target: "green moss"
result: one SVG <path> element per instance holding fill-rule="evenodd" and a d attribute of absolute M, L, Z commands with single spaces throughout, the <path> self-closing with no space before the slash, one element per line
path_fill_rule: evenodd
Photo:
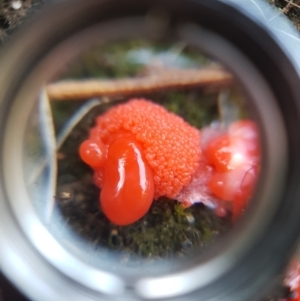
<path fill-rule="evenodd" d="M 187 92 L 170 92 L 167 99 L 161 104 L 169 110 L 174 113 L 183 117 L 187 122 L 196 127 L 200 129 L 205 125 L 208 125 L 212 120 L 216 120 L 218 118 L 217 107 L 217 94 L 212 93 L 204 95 L 200 90 L 195 89 Z"/>
<path fill-rule="evenodd" d="M 228 230 L 230 227 L 230 220 L 217 218 L 214 213 L 199 203 L 187 209 L 183 209 L 182 205 L 177 202 L 172 200 L 162 199 L 154 201 L 149 211 L 142 219 L 131 225 L 122 227 L 113 225 L 103 214 L 98 204 L 98 195 L 99 191 L 91 186 L 89 186 L 89 191 L 81 205 L 76 204 L 75 195 L 73 200 L 68 202 L 60 200 L 59 203 L 62 212 L 68 220 L 69 225 L 86 239 L 100 247 L 108 249 L 112 251 L 117 251 L 121 254 L 125 254 L 133 260 L 140 258 L 171 258 L 175 256 L 182 256 L 193 249 L 198 248 L 198 252 Z M 77 188 L 77 194 L 84 194 L 81 190 Z"/>

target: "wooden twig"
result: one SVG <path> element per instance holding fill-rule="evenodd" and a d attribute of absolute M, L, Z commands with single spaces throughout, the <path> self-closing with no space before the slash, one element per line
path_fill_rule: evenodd
<path fill-rule="evenodd" d="M 55 100 L 81 99 L 85 99 L 94 97 L 105 96 L 131 95 L 135 94 L 155 92 L 162 90 L 178 88 L 188 88 L 202 86 L 218 86 L 222 87 L 230 85 L 233 80 L 231 74 L 221 68 L 211 67 L 199 69 L 171 69 L 161 71 L 155 74 L 151 74 L 143 77 L 108 80 L 97 80 L 93 79 L 83 80 L 66 80 L 50 84 L 46 86 L 47 93 L 50 99 Z"/>
<path fill-rule="evenodd" d="M 292 0 L 285 0 L 283 1 L 288 2 L 288 5 L 295 7 L 300 9 L 300 5 L 296 4 L 299 3 L 300 3 L 298 0 L 296 3 L 290 1 Z"/>
<path fill-rule="evenodd" d="M 290 10 L 292 7 L 294 3 L 293 4 L 293 0 L 286 0 L 284 1 L 288 3 L 286 5 L 282 10 L 282 12 L 285 14 L 287 14 Z"/>

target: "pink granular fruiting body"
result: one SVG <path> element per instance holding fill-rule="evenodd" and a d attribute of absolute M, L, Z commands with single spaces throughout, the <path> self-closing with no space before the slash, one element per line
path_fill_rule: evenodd
<path fill-rule="evenodd" d="M 90 130 L 90 139 L 100 140 L 104 145 L 108 145 L 112 135 L 130 132 L 135 135 L 136 140 L 140 142 L 143 148 L 145 157 L 152 169 L 153 173 L 155 190 L 154 195 L 155 199 L 161 196 L 165 196 L 171 198 L 176 198 L 182 189 L 190 183 L 192 175 L 197 169 L 201 155 L 200 144 L 200 132 L 195 128 L 184 121 L 181 117 L 169 112 L 163 107 L 145 99 L 133 99 L 126 103 L 116 106 L 97 118 L 95 127 Z M 95 170 L 95 181 L 100 188 L 103 183 L 103 170 Z"/>

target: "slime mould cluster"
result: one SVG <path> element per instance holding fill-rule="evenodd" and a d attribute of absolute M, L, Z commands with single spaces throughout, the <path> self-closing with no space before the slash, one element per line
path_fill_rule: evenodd
<path fill-rule="evenodd" d="M 107 219 L 99 205 L 99 190 L 93 183 L 93 172 L 80 158 L 78 152 L 79 146 L 85 138 L 91 127 L 94 123 L 95 117 L 108 110 L 111 105 L 108 104 L 89 113 L 73 131 L 59 153 L 60 160 L 58 162 L 58 186 L 57 195 L 59 208 L 73 230 L 97 246 L 118 251 L 122 254 L 128 254 L 132 260 L 138 255 L 148 258 L 165 258 L 183 255 L 194 247 L 201 249 L 211 243 L 218 237 L 226 233 L 231 227 L 230 216 L 220 218 L 202 204 L 197 204 L 186 209 L 178 202 L 164 198 L 153 202 L 147 214 L 135 223 L 127 226 L 116 226 Z M 53 104 L 55 111 L 62 113 L 68 109 L 65 103 Z M 193 92 L 186 104 L 193 103 Z M 181 92 L 177 94 L 178 99 L 185 94 Z M 73 110 L 76 110 L 77 104 L 73 102 Z M 160 97 L 164 100 L 164 94 Z"/>
<path fill-rule="evenodd" d="M 135 222 L 145 215 L 153 201 L 163 196 L 180 201 L 187 206 L 200 202 L 214 207 L 216 214 L 226 215 L 226 205 L 231 207 L 234 219 L 240 218 L 251 196 L 259 173 L 260 159 L 260 147 L 258 131 L 255 122 L 248 120 L 234 121 L 225 131 L 218 129 L 211 133 L 209 129 L 200 130 L 191 126 L 181 118 L 149 100 L 141 99 L 132 99 L 124 104 L 115 106 L 104 114 L 97 117 L 96 124 L 89 132 L 89 138 L 81 144 L 79 150 L 81 159 L 94 169 L 94 183 L 101 189 L 100 200 L 101 207 L 107 217 L 114 223 L 118 225 L 127 225 Z"/>
<path fill-rule="evenodd" d="M 93 170 L 81 160 L 78 151 L 80 145 L 88 136 L 89 131 L 95 124 L 96 117 L 102 115 L 115 105 L 129 99 L 121 96 L 96 108 L 85 117 L 72 132 L 58 154 L 58 176 L 57 195 L 58 205 L 69 226 L 77 233 L 98 247 L 111 250 L 115 250 L 123 254 L 129 254 L 133 258 L 137 255 L 148 258 L 164 258 L 183 255 L 193 249 L 200 253 L 203 248 L 228 231 L 231 227 L 231 216 L 219 217 L 213 212 L 201 204 L 196 204 L 188 208 L 184 209 L 181 203 L 163 197 L 153 202 L 145 216 L 134 223 L 126 226 L 117 226 L 108 220 L 99 204 L 99 189 L 93 184 Z M 152 53 L 161 53 L 170 47 L 164 44 L 157 47 L 146 41 L 134 41 L 109 44 L 106 48 L 102 46 L 99 56 L 99 49 L 95 49 L 81 57 L 65 71 L 63 78 L 92 78 L 96 77 L 107 78 L 116 78 L 140 74 L 146 65 L 127 62 L 128 54 L 133 49 L 148 49 Z M 218 118 L 218 90 L 203 94 L 203 89 L 194 88 L 183 91 L 164 91 L 146 94 L 148 99 L 153 99 L 168 110 L 180 116 L 193 127 L 202 128 Z M 55 122 L 56 132 L 59 132 L 67 118 L 73 114 L 80 105 L 77 101 L 53 101 L 51 104 Z M 187 58 L 202 65 L 207 64 L 207 60 L 191 50 L 185 52 Z M 134 98 L 146 97 L 143 95 L 134 95 Z"/>
<path fill-rule="evenodd" d="M 173 199 L 179 194 L 183 187 L 187 186 L 191 179 L 191 175 L 195 172 L 201 155 L 199 131 L 188 124 L 181 118 L 167 111 L 163 107 L 144 99 L 133 99 L 124 104 L 116 106 L 96 119 L 96 126 L 91 129 L 89 138 L 80 145 L 80 155 L 83 160 L 94 169 L 94 182 L 101 190 L 101 206 L 107 217 L 117 225 L 127 225 L 136 221 L 147 212 L 153 200 L 163 196 Z"/>

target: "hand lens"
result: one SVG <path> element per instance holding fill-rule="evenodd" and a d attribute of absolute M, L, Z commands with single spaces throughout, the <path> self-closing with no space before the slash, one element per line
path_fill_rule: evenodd
<path fill-rule="evenodd" d="M 59 1 L 41 12 L 3 48 L 1 55 L 0 96 L 1 108 L 1 153 L 0 210 L 1 268 L 7 277 L 31 300 L 243 300 L 258 299 L 271 287 L 276 276 L 284 267 L 297 242 L 299 230 L 299 201 L 300 144 L 298 139 L 299 117 L 299 69 L 295 62 L 299 57 L 299 43 L 292 28 L 266 4 L 243 2 L 249 13 L 233 1 L 99 1 Z"/>

